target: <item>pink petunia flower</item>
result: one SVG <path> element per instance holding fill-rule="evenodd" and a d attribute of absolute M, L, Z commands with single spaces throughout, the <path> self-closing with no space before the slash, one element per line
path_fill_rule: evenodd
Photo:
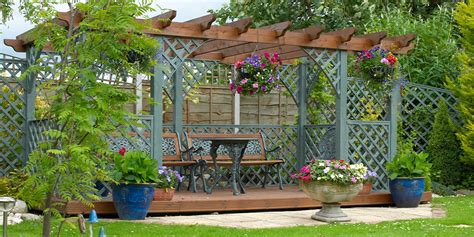
<path fill-rule="evenodd" d="M 240 94 L 241 92 L 242 94 L 243 88 L 244 87 L 238 86 L 236 91 L 238 91 L 236 92 Z"/>
<path fill-rule="evenodd" d="M 258 83 L 254 83 L 252 86 L 253 88 L 258 89 L 259 87 Z"/>
<path fill-rule="evenodd" d="M 241 81 L 242 86 L 243 85 L 247 83 L 248 81 L 248 79 L 244 79 L 242 80 Z"/>

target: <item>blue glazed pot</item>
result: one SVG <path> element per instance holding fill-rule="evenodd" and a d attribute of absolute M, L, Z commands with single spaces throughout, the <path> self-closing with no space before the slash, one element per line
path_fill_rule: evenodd
<path fill-rule="evenodd" d="M 397 207 L 417 207 L 419 204 L 425 188 L 425 182 L 424 178 L 420 177 L 421 178 L 397 178 L 393 180 L 390 180 L 389 184 L 392 200 Z"/>
<path fill-rule="evenodd" d="M 144 220 L 147 214 L 153 199 L 154 191 L 154 187 L 150 184 L 121 184 L 112 186 L 113 191 L 112 193 L 114 205 L 120 219 L 127 220 Z"/>

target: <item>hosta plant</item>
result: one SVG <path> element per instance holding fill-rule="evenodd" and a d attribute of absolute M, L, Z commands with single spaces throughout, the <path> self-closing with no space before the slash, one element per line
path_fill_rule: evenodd
<path fill-rule="evenodd" d="M 423 152 L 418 153 L 413 150 L 413 146 L 412 142 L 403 143 L 401 149 L 393 159 L 392 162 L 387 163 L 387 170 L 389 174 L 390 179 L 394 179 L 398 177 L 405 177 L 410 178 L 423 177 L 428 178 L 432 164 L 428 163 L 428 154 Z"/>
<path fill-rule="evenodd" d="M 157 161 L 152 158 L 149 154 L 143 151 L 127 151 L 123 147 L 119 152 L 119 154 L 114 156 L 114 164 L 113 177 L 115 181 L 125 183 L 154 183 L 158 181 Z"/>

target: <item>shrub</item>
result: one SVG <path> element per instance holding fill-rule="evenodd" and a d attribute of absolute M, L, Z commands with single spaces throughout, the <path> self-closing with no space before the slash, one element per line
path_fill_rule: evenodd
<path fill-rule="evenodd" d="M 429 154 L 429 160 L 433 163 L 432 172 L 438 174 L 433 176 L 433 180 L 447 186 L 453 185 L 457 185 L 461 182 L 463 173 L 463 166 L 460 160 L 461 150 L 459 149 L 460 144 L 455 134 L 455 128 L 451 119 L 448 113 L 448 107 L 443 99 L 439 104 L 438 112 L 436 113 L 427 150 Z"/>

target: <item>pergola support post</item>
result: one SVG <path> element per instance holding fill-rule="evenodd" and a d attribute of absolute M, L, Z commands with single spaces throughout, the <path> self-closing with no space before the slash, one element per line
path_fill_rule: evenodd
<path fill-rule="evenodd" d="M 183 85 L 183 81 L 182 64 L 179 64 L 173 76 L 174 92 L 173 108 L 173 112 L 174 132 L 181 136 L 183 129 L 183 103 L 185 94 L 184 92 Z"/>
<path fill-rule="evenodd" d="M 338 51 L 339 56 L 338 59 L 340 63 L 337 76 L 339 80 L 337 84 L 338 92 L 336 98 L 336 159 L 344 160 L 348 161 L 348 138 L 347 107 L 347 85 L 348 81 L 347 74 L 347 51 Z"/>
<path fill-rule="evenodd" d="M 297 144 L 297 169 L 300 170 L 304 166 L 305 162 L 305 128 L 307 116 L 306 103 L 306 85 L 307 67 L 307 63 L 305 62 L 299 65 L 298 70 L 298 85 L 297 83 L 298 89 L 298 128 L 297 133 L 298 137 Z"/>
<path fill-rule="evenodd" d="M 153 98 L 153 102 L 151 105 L 151 112 L 153 116 L 152 127 L 152 145 L 151 150 L 153 158 L 158 161 L 158 167 L 162 166 L 163 161 L 162 160 L 163 153 L 161 148 L 163 143 L 162 137 L 163 129 L 163 122 L 162 118 L 163 114 L 163 92 L 164 74 L 163 69 L 158 65 L 163 62 L 163 43 L 162 39 L 158 39 L 160 49 L 157 53 L 155 61 L 157 62 L 153 69 L 153 77 L 151 81 L 151 97 Z"/>
<path fill-rule="evenodd" d="M 24 119 L 25 117 L 24 134 L 24 157 L 22 161 L 23 165 L 26 165 L 30 151 L 29 140 L 31 139 L 30 134 L 30 121 L 35 120 L 35 114 L 36 92 L 36 87 L 35 78 L 36 74 L 30 73 L 24 81 L 24 86 L 26 94 L 25 99 L 25 108 L 24 113 L 25 111 Z M 26 59 L 27 61 L 25 70 L 35 63 L 39 57 L 41 53 L 32 46 L 27 49 L 26 54 Z"/>
<path fill-rule="evenodd" d="M 396 83 L 396 84 L 392 89 L 390 97 L 390 102 L 388 112 L 388 117 L 390 122 L 389 155 L 389 160 L 393 160 L 391 159 L 396 155 L 397 151 L 397 129 L 399 112 L 400 100 L 400 83 Z"/>

